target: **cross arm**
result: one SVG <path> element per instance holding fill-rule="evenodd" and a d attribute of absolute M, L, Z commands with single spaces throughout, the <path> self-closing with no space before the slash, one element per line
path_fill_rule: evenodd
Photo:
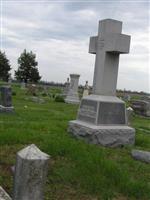
<path fill-rule="evenodd" d="M 132 38 L 128 35 L 122 34 L 109 34 L 105 35 L 105 41 L 108 41 L 106 42 L 105 51 L 108 52 L 115 52 L 120 54 L 121 53 L 129 53 L 130 43 L 130 38 Z"/>
<path fill-rule="evenodd" d="M 98 36 L 92 36 L 94 37 L 90 37 L 89 51 L 89 53 L 94 54 L 96 54 L 96 48 L 97 44 Z"/>

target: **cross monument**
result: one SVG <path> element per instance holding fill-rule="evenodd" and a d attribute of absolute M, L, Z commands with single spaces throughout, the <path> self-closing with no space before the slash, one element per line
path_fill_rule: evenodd
<path fill-rule="evenodd" d="M 119 54 L 125 53 L 129 53 L 130 41 L 130 36 L 121 33 L 122 29 L 122 22 L 115 20 L 110 19 L 106 19 L 99 22 L 98 36 L 92 37 L 90 38 L 89 53 L 96 54 L 95 66 L 93 86 L 93 94 L 104 95 L 113 95 L 113 97 L 116 93 L 116 89 L 118 72 L 119 58 Z"/>
<path fill-rule="evenodd" d="M 69 131 L 74 135 L 79 138 L 81 138 L 90 143 L 99 144 L 106 146 L 117 146 L 129 144 L 134 144 L 135 134 L 135 130 L 127 125 L 127 121 L 125 103 L 120 99 L 116 95 L 116 89 L 118 73 L 119 59 L 119 55 L 129 53 L 130 41 L 130 36 L 121 33 L 122 29 L 122 22 L 116 20 L 110 19 L 107 19 L 99 21 L 98 36 L 92 37 L 90 38 L 89 53 L 96 54 L 95 65 L 94 77 L 93 82 L 93 90 L 92 94 L 82 98 L 77 116 L 77 120 L 71 121 L 69 123 Z"/>

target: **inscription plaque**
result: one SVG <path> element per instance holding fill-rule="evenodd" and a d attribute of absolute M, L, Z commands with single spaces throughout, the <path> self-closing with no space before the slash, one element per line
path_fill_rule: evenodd
<path fill-rule="evenodd" d="M 82 100 L 82 102 L 80 106 L 80 108 L 78 114 L 78 119 L 86 122 L 95 123 L 97 114 L 97 102 L 93 101 L 86 100 Z"/>
<path fill-rule="evenodd" d="M 99 112 L 98 123 L 99 124 L 123 124 L 127 123 L 125 121 L 125 107 L 124 103 L 116 103 L 100 102 Z"/>

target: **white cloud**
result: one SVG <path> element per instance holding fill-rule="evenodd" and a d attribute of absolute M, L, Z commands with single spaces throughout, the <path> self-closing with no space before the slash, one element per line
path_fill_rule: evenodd
<path fill-rule="evenodd" d="M 85 10 L 79 10 L 75 12 L 74 13 L 74 17 L 77 18 L 82 19 L 84 21 L 92 21 L 94 17 L 95 19 L 97 16 L 96 12 L 92 11 L 94 10 L 87 9 L 83 9 Z"/>

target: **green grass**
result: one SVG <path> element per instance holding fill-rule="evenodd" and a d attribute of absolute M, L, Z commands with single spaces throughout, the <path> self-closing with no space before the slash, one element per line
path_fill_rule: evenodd
<path fill-rule="evenodd" d="M 42 104 L 34 103 L 30 100 L 25 100 L 25 91 L 20 89 L 17 85 L 12 89 L 16 92 L 16 96 L 13 96 L 13 102 L 15 109 L 15 114 L 0 114 L 0 183 L 11 195 L 13 179 L 10 167 L 15 164 L 15 158 L 17 151 L 32 143 L 36 144 L 39 148 L 50 155 L 52 156 L 49 165 L 49 169 L 48 178 L 45 189 L 45 200 L 71 200 L 69 199 L 77 200 L 108 200 L 115 199 L 122 200 L 129 199 L 150 200 L 150 165 L 137 161 L 136 161 L 131 158 L 131 151 L 132 147 L 128 147 L 112 149 L 94 145 L 87 144 L 83 141 L 74 139 L 67 133 L 68 121 L 76 118 L 78 106 L 55 102 L 45 97 L 46 103 Z M 150 136 L 149 132 L 150 128 L 149 124 L 150 120 L 135 116 L 132 123 L 136 130 L 136 143 L 134 147 L 139 149 L 150 150 Z"/>

